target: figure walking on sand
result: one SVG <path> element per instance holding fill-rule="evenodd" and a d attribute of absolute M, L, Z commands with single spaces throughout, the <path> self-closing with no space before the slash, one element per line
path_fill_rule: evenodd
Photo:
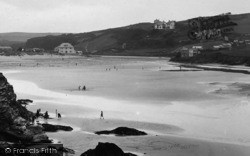
<path fill-rule="evenodd" d="M 100 119 L 104 119 L 103 110 L 102 112 L 101 110 Z"/>
<path fill-rule="evenodd" d="M 37 119 L 40 115 L 41 109 L 37 109 L 36 116 Z"/>
<path fill-rule="evenodd" d="M 59 112 L 58 115 L 58 119 L 61 118 L 61 114 Z"/>
<path fill-rule="evenodd" d="M 84 85 L 82 89 L 83 90 L 85 91 L 86 90 L 86 86 Z"/>
<path fill-rule="evenodd" d="M 49 115 L 47 110 L 44 115 L 44 118 L 47 119 L 49 118 Z"/>
<path fill-rule="evenodd" d="M 32 117 L 32 123 L 34 126 L 36 117 L 34 114 Z"/>
<path fill-rule="evenodd" d="M 79 86 L 78 89 L 79 91 L 81 88 L 81 86 Z"/>

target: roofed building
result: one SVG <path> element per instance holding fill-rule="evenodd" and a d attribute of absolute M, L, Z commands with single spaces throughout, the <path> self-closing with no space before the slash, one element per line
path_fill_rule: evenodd
<path fill-rule="evenodd" d="M 177 22 L 173 21 L 170 21 L 170 20 L 167 22 L 158 20 L 157 18 L 155 21 L 154 19 L 154 29 L 166 30 L 167 29 L 175 29 L 175 23 Z"/>
<path fill-rule="evenodd" d="M 194 57 L 195 56 L 201 53 L 200 52 L 198 49 L 192 48 L 183 47 L 179 50 L 181 54 L 182 59 L 183 58 Z"/>
<path fill-rule="evenodd" d="M 61 54 L 76 54 L 76 51 L 74 50 L 74 46 L 73 46 L 69 43 L 62 43 L 62 44 L 55 48 L 54 51 L 55 51 Z"/>

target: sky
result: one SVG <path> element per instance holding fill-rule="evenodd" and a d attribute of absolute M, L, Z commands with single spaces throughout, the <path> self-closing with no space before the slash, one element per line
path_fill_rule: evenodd
<path fill-rule="evenodd" d="M 169 20 L 174 20 L 178 21 L 201 16 L 207 16 L 230 12 L 233 14 L 246 13 L 250 12 L 250 0 L 0 0 L 0 17 L 1 21 L 0 28 L 0 32 L 49 32 L 72 33 L 78 33 L 124 26 L 137 23 L 146 22 L 152 22 L 156 19 L 168 21 Z"/>

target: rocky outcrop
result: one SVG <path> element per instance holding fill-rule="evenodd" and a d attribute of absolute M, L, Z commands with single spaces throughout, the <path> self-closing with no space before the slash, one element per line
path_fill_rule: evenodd
<path fill-rule="evenodd" d="M 87 151 L 81 154 L 81 156 L 136 156 L 136 155 L 129 153 L 124 153 L 121 148 L 119 148 L 116 144 L 112 143 L 101 143 L 99 142 L 95 149 L 90 149 Z"/>
<path fill-rule="evenodd" d="M 33 101 L 27 99 L 25 100 L 19 100 L 19 102 L 16 98 L 16 94 L 14 93 L 13 86 L 10 85 L 7 80 L 3 75 L 4 74 L 0 73 L 0 126 L 0 140 L 15 142 L 50 142 L 50 141 L 44 132 L 42 131 L 43 127 L 39 126 L 34 126 L 30 124 L 31 119 L 34 114 L 26 109 L 23 105 Z"/>
<path fill-rule="evenodd" d="M 146 135 L 148 134 L 142 131 L 137 130 L 133 128 L 123 127 L 119 127 L 113 130 L 107 131 L 108 130 L 102 131 L 98 131 L 94 133 L 99 135 L 104 134 L 106 135 L 109 134 L 115 134 L 117 136 L 135 136 Z"/>
<path fill-rule="evenodd" d="M 17 100 L 17 102 L 18 103 L 24 106 L 28 105 L 29 103 L 33 103 L 33 100 L 27 99 L 21 99 Z"/>
<path fill-rule="evenodd" d="M 42 124 L 43 127 L 45 132 L 56 132 L 60 130 L 67 131 L 71 131 L 74 129 L 72 127 L 68 126 L 56 125 L 46 124 Z"/>
<path fill-rule="evenodd" d="M 1 126 L 0 127 L 0 131 L 4 130 L 12 125 L 14 121 L 17 117 L 21 117 L 27 120 L 29 119 L 32 113 L 30 112 L 24 107 L 16 101 L 16 95 L 13 90 L 13 87 L 8 83 L 6 78 L 0 72 L 0 122 Z"/>

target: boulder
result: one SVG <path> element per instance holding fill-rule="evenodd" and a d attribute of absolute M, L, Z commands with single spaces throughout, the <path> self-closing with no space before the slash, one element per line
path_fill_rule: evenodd
<path fill-rule="evenodd" d="M 4 74 L 0 73 L 0 126 L 0 131 L 5 131 L 11 128 L 9 127 L 14 125 L 17 126 L 24 126 L 26 121 L 30 121 L 28 120 L 32 117 L 33 113 L 29 111 L 18 102 L 17 103 L 16 95 L 14 92 L 13 86 L 10 85 L 7 80 L 3 75 Z"/>
<path fill-rule="evenodd" d="M 115 134 L 117 136 L 135 136 L 146 135 L 148 134 L 142 131 L 137 130 L 133 128 L 123 127 L 119 127 L 113 130 L 107 131 L 109 130 L 102 131 L 98 131 L 94 133 L 99 135 L 103 134 L 107 135 L 110 134 Z"/>
<path fill-rule="evenodd" d="M 124 153 L 121 148 L 119 148 L 116 144 L 112 143 L 103 143 L 99 142 L 95 149 L 90 149 L 87 151 L 81 154 L 81 156 L 136 156 L 136 155 L 129 153 Z"/>
<path fill-rule="evenodd" d="M 23 132 L 22 131 L 14 130 L 7 130 L 9 131 L 0 132 L 0 135 L 5 138 L 4 139 L 5 141 L 16 142 L 20 142 L 18 141 L 25 142 L 31 142 L 33 137 L 33 136 L 23 134 Z"/>
<path fill-rule="evenodd" d="M 68 126 L 57 125 L 47 124 L 42 124 L 43 127 L 45 132 L 57 132 L 59 130 L 67 131 L 71 131 L 74 129 L 72 127 Z"/>
<path fill-rule="evenodd" d="M 19 116 L 20 117 L 18 117 L 14 120 L 14 124 L 18 126 L 25 126 L 27 122 L 26 121 L 26 120 Z"/>
<path fill-rule="evenodd" d="M 4 141 L 17 143 L 22 142 L 20 143 L 40 142 L 51 142 L 48 138 L 48 136 L 42 131 L 42 127 L 32 127 L 29 123 L 34 115 L 33 113 L 27 110 L 24 106 L 29 103 L 33 101 L 32 100 L 26 99 L 21 100 L 17 100 L 16 95 L 14 91 L 13 86 L 10 85 L 7 80 L 1 72 L 0 74 L 0 139 Z"/>
<path fill-rule="evenodd" d="M 50 143 L 53 141 L 49 140 L 48 136 L 44 133 L 40 133 L 42 134 L 37 134 L 33 136 L 33 140 L 32 141 L 36 143 Z"/>
<path fill-rule="evenodd" d="M 43 129 L 45 129 L 40 125 L 29 125 L 26 129 L 25 134 L 34 135 L 43 133 Z"/>

